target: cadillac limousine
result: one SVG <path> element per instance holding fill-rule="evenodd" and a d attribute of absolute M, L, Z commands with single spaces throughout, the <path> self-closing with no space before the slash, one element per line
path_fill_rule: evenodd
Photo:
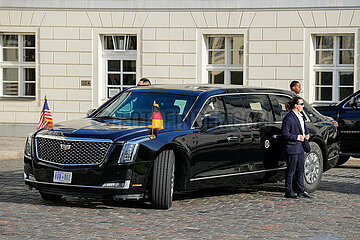
<path fill-rule="evenodd" d="M 38 190 L 44 200 L 60 200 L 62 196 L 72 196 L 118 200 L 127 199 L 143 199 L 150 202 L 154 208 L 167 209 L 171 207 L 174 192 L 179 192 L 214 186 L 224 186 L 284 180 L 286 165 L 286 158 L 283 152 L 281 130 L 282 118 L 287 114 L 286 105 L 293 95 L 291 92 L 277 89 L 225 86 L 227 85 L 156 85 L 130 88 L 118 94 L 83 119 L 68 121 L 55 124 L 52 130 L 40 130 L 28 136 L 25 148 L 24 161 L 24 176 L 25 184 Z M 339 142 L 336 122 L 320 114 L 305 101 L 304 114 L 310 134 L 311 152 L 306 154 L 304 179 L 305 187 L 308 192 L 314 192 L 319 185 L 323 172 L 336 165 L 339 155 Z M 152 120 L 153 102 L 158 104 L 163 121 L 163 129 L 156 131 L 149 130 Z"/>

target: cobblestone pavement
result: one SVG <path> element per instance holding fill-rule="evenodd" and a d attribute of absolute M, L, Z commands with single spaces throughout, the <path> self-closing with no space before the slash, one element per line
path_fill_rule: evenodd
<path fill-rule="evenodd" d="M 248 189 L 228 188 L 205 190 L 182 194 L 177 194 L 172 208 L 168 211 L 151 209 L 148 203 L 131 201 L 114 203 L 106 203 L 84 199 L 72 198 L 67 198 L 59 203 L 47 202 L 41 199 L 37 191 L 28 191 L 23 183 L 22 160 L 0 161 L 0 239 L 134 239 L 317 239 L 360 239 L 360 160 L 356 161 L 351 161 L 342 167 L 332 169 L 324 174 L 319 190 L 315 193 L 316 199 L 303 199 L 291 200 L 283 198 L 284 183 L 253 186 Z"/>

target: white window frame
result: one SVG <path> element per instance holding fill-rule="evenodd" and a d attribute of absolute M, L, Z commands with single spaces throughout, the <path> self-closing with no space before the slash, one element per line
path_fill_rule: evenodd
<path fill-rule="evenodd" d="M 231 62 L 231 55 L 233 51 L 242 51 L 243 57 L 242 61 L 244 64 L 244 49 L 231 49 L 231 41 L 230 41 L 232 37 L 237 37 L 242 36 L 245 45 L 244 35 L 241 34 L 237 35 L 216 35 L 212 34 L 210 35 L 206 35 L 205 37 L 207 53 L 207 59 L 209 58 L 209 53 L 210 51 L 208 47 L 209 45 L 209 38 L 212 37 L 224 37 L 225 39 L 225 49 L 223 50 L 217 50 L 219 51 L 223 51 L 225 60 L 224 64 L 209 64 L 207 60 L 206 68 L 207 71 L 223 71 L 224 73 L 224 84 L 231 84 L 231 72 L 244 72 L 244 68 L 243 65 L 233 65 L 229 62 Z M 244 75 L 243 77 L 243 86 L 244 84 Z"/>
<path fill-rule="evenodd" d="M 0 35 L 0 98 L 25 98 L 32 99 L 36 98 L 37 92 L 37 68 L 36 64 L 37 60 L 37 38 L 36 33 L 30 32 L 31 33 L 24 32 L 18 33 L 20 32 L 1 32 Z M 18 95 L 5 95 L 3 92 L 3 68 L 14 68 L 18 69 Z M 18 44 L 17 48 L 18 56 L 18 61 L 3 61 L 3 35 L 18 35 Z M 23 52 L 24 54 L 25 49 L 35 49 L 35 62 L 25 62 Z M 23 36 L 32 34 L 35 38 L 35 47 L 25 47 L 23 43 L 24 43 Z M 24 70 L 28 68 L 35 69 L 35 81 L 27 81 L 25 83 L 24 76 L 25 78 Z M 35 85 L 35 95 L 25 95 L 25 84 L 34 83 Z"/>
<path fill-rule="evenodd" d="M 304 47 L 305 51 L 304 60 L 304 82 L 303 86 L 304 92 L 304 97 L 309 103 L 324 104 L 336 103 L 332 101 L 315 101 L 315 82 L 316 72 L 314 71 L 314 67 L 316 58 L 315 47 L 315 40 L 314 36 L 321 35 L 332 35 L 330 36 L 339 35 L 337 36 L 352 34 L 354 35 L 354 63 L 353 67 L 354 75 L 354 91 L 357 91 L 359 88 L 359 82 L 358 78 L 359 74 L 359 61 L 358 50 L 357 42 L 359 42 L 359 30 L 354 28 L 305 28 L 305 38 Z"/>
<path fill-rule="evenodd" d="M 105 76 L 104 75 L 106 87 L 106 96 L 109 100 L 108 93 L 108 88 L 120 88 L 120 92 L 121 91 L 125 88 L 128 88 L 136 85 L 136 80 L 134 85 L 124 85 L 122 82 L 123 77 L 124 73 L 127 74 L 132 74 L 136 75 L 136 72 L 124 72 L 123 67 L 123 63 L 120 64 L 120 70 L 119 72 L 109 71 L 107 61 L 110 60 L 117 60 L 122 62 L 128 60 L 135 60 L 136 62 L 136 56 L 135 58 L 131 55 L 122 55 L 121 57 L 112 55 L 111 53 L 110 55 L 104 55 L 104 59 L 103 57 L 104 62 Z M 120 85 L 109 85 L 108 82 L 108 74 L 120 74 Z"/>
<path fill-rule="evenodd" d="M 92 95 L 91 108 L 97 108 L 107 100 L 106 93 L 106 83 L 107 79 L 105 78 L 106 74 L 104 66 L 106 66 L 102 56 L 103 52 L 102 35 L 137 35 L 137 43 L 136 66 L 136 79 L 140 79 L 142 69 L 140 64 L 141 60 L 141 56 L 142 42 L 142 29 L 138 28 L 94 28 L 92 32 L 92 44 L 93 48 L 92 55 L 93 62 L 92 73 L 93 78 L 92 81 Z"/>
<path fill-rule="evenodd" d="M 340 58 L 340 36 L 354 36 L 354 53 L 356 47 L 355 40 L 355 36 L 352 34 L 328 34 L 324 35 L 324 34 L 320 35 L 314 35 L 313 39 L 314 43 L 315 59 L 316 57 L 316 53 L 318 49 L 316 49 L 316 36 L 329 36 L 333 37 L 333 64 L 316 64 L 316 58 L 315 63 L 313 67 L 315 74 L 315 79 L 316 81 L 316 72 L 332 72 L 332 80 L 333 78 L 332 86 L 328 86 L 332 88 L 332 101 L 320 101 L 315 99 L 316 94 L 315 93 L 317 86 L 315 80 L 314 90 L 314 102 L 319 103 L 332 103 L 340 101 L 340 72 L 354 72 L 354 64 L 339 64 Z M 353 87 L 355 90 L 355 78 L 353 81 Z M 354 59 L 355 61 L 355 54 Z"/>
<path fill-rule="evenodd" d="M 232 29 L 207 29 L 199 28 L 197 31 L 197 57 L 198 67 L 196 83 L 201 84 L 208 84 L 208 68 L 207 70 L 208 62 L 208 54 L 206 40 L 207 42 L 207 37 L 212 35 L 215 36 L 230 36 L 228 37 L 234 36 L 243 35 L 244 42 L 243 57 L 243 64 L 242 68 L 243 74 L 243 85 L 248 85 L 248 70 L 247 66 L 248 60 L 248 29 L 230 28 Z M 224 75 L 225 84 L 229 84 L 231 83 L 226 83 L 226 79 Z"/>
<path fill-rule="evenodd" d="M 124 85 L 122 80 L 124 72 L 123 68 L 123 64 L 120 65 L 120 72 L 112 72 L 108 70 L 108 66 L 107 61 L 110 60 L 116 60 L 121 61 L 122 64 L 124 60 L 133 60 L 137 61 L 136 57 L 137 51 L 138 50 L 127 50 L 128 44 L 129 46 L 128 38 L 131 35 L 122 34 L 123 35 L 117 34 L 113 34 L 109 35 L 103 35 L 102 38 L 102 47 L 106 46 L 104 44 L 105 36 L 112 36 L 114 40 L 114 36 L 124 36 L 125 41 L 124 48 L 125 49 L 116 49 L 112 50 L 104 49 L 103 47 L 103 55 L 102 53 L 105 72 L 105 86 L 106 84 L 105 91 L 105 95 L 108 100 L 110 98 L 108 94 L 109 90 L 107 89 L 112 88 L 120 88 L 119 91 L 121 91 L 125 88 L 131 87 L 136 85 L 136 79 L 134 85 Z M 116 74 L 120 74 L 120 85 L 108 85 L 108 74 L 112 74 L 110 73 Z M 136 75 L 136 72 L 125 72 L 130 74 L 132 73 Z M 115 47 L 115 42 L 113 41 L 114 49 Z"/>
<path fill-rule="evenodd" d="M 102 53 L 103 78 L 104 84 L 104 91 L 101 95 L 103 96 L 102 101 L 110 99 L 108 93 L 110 88 L 119 88 L 119 92 L 126 88 L 137 85 L 135 80 L 135 85 L 123 85 L 122 79 L 124 72 L 122 67 L 123 65 L 122 63 L 121 66 L 120 72 L 116 72 L 116 74 L 120 74 L 120 85 L 108 85 L 108 74 L 113 73 L 110 71 L 108 71 L 108 65 L 107 60 L 118 60 L 122 62 L 125 60 L 136 60 L 136 72 L 125 72 L 130 74 L 132 73 L 136 75 L 135 79 L 138 79 L 137 74 L 139 68 L 138 59 L 138 52 L 139 47 L 138 40 L 139 36 L 135 34 L 115 34 L 104 34 L 100 35 L 101 43 L 100 49 Z M 104 49 L 104 44 L 105 36 L 124 36 L 125 42 L 125 49 L 116 49 L 112 50 L 108 49 Z M 137 36 L 137 50 L 125 50 L 128 45 L 128 36 Z M 113 43 L 115 49 L 115 44 L 113 41 Z"/>

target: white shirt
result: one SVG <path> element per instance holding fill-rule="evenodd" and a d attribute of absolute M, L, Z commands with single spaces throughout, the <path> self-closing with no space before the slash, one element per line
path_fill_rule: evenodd
<path fill-rule="evenodd" d="M 301 127 L 304 138 L 305 136 L 305 123 L 303 117 L 301 113 L 298 113 L 293 110 L 292 110 L 298 118 L 300 122 Z M 297 140 L 300 140 L 300 136 L 299 134 Z"/>

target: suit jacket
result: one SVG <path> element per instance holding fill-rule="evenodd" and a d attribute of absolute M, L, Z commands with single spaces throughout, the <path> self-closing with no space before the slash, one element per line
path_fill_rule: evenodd
<path fill-rule="evenodd" d="M 299 119 L 298 118 L 295 113 L 291 110 L 284 118 L 282 122 L 282 135 L 284 139 L 285 151 L 288 154 L 299 154 L 304 151 L 303 147 L 302 142 L 297 140 L 298 136 L 303 134 L 302 131 Z M 309 133 L 305 123 L 304 125 L 305 131 L 305 135 L 309 134 Z"/>

